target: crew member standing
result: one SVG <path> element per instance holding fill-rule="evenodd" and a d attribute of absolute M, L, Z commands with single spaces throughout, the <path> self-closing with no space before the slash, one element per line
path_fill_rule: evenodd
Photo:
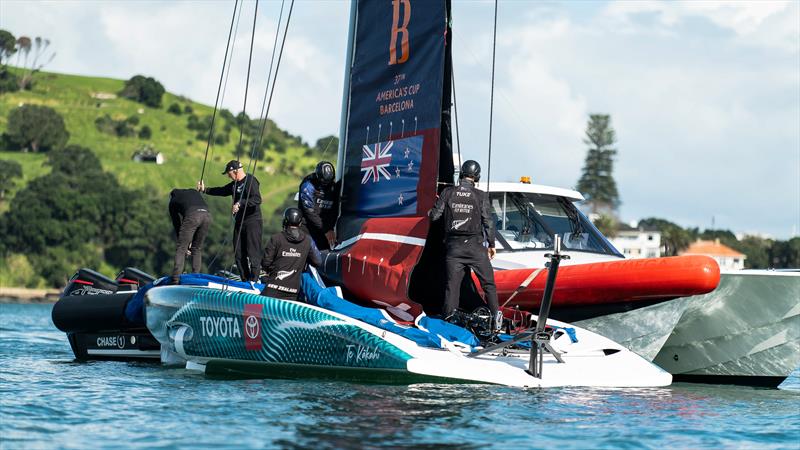
<path fill-rule="evenodd" d="M 296 301 L 302 275 L 307 262 L 318 268 L 322 262 L 320 254 L 313 241 L 300 227 L 302 222 L 302 213 L 296 208 L 289 208 L 284 212 L 283 231 L 275 234 L 271 238 L 265 250 L 262 265 L 266 272 L 266 276 L 261 281 L 266 285 L 261 294 L 270 297 Z"/>
<path fill-rule="evenodd" d="M 242 163 L 236 160 L 231 160 L 225 167 L 223 174 L 227 175 L 232 181 L 226 185 L 220 187 L 206 188 L 203 181 L 199 181 L 197 187 L 199 191 L 214 196 L 233 196 L 232 214 L 235 216 L 233 242 L 236 261 L 242 281 L 257 281 L 260 271 L 263 247 L 261 237 L 262 232 L 261 197 L 259 189 L 259 181 L 253 175 L 245 173 Z"/>
<path fill-rule="evenodd" d="M 307 175 L 300 184 L 298 206 L 303 215 L 305 229 L 310 235 L 320 250 L 328 250 L 334 248 L 336 240 L 334 228 L 337 220 L 339 203 L 339 190 L 335 182 L 335 170 L 333 164 L 327 161 L 322 161 L 317 164 L 314 173 Z"/>
<path fill-rule="evenodd" d="M 446 255 L 446 279 L 445 302 L 443 310 L 443 317 L 449 317 L 459 306 L 460 288 L 465 268 L 473 269 L 485 294 L 488 305 L 492 313 L 492 329 L 498 329 L 502 323 L 492 268 L 489 260 L 495 256 L 495 227 L 491 217 L 488 196 L 474 187 L 480 176 L 480 166 L 476 161 L 468 160 L 462 165 L 459 185 L 445 188 L 428 214 L 433 222 L 444 216 Z M 488 249 L 483 245 L 488 240 Z"/>
<path fill-rule="evenodd" d="M 172 282 L 178 284 L 180 275 L 183 271 L 186 257 L 189 251 L 192 257 L 191 264 L 193 273 L 201 272 L 202 254 L 202 248 L 210 226 L 211 218 L 207 205 L 201 194 L 193 189 L 173 189 L 170 194 L 169 211 L 176 234 L 177 244 L 172 275 Z"/>

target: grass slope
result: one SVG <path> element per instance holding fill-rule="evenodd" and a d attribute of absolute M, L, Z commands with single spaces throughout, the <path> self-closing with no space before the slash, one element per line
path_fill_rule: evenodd
<path fill-rule="evenodd" d="M 151 108 L 124 98 L 102 98 L 108 94 L 115 95 L 123 88 L 124 80 L 50 73 L 37 74 L 33 90 L 0 94 L 0 133 L 5 132 L 10 110 L 23 104 L 36 104 L 49 106 L 62 115 L 70 135 L 69 144 L 78 144 L 92 149 L 101 161 L 105 170 L 113 172 L 124 186 L 135 187 L 152 186 L 160 195 L 165 205 L 167 193 L 174 187 L 192 187 L 200 177 L 206 143 L 195 138 L 197 132 L 186 128 L 188 114 L 176 115 L 167 112 L 168 106 L 176 102 L 182 107 L 189 105 L 198 117 L 212 115 L 213 108 L 169 93 L 164 94 L 161 108 Z M 312 170 L 317 158 L 306 147 L 294 145 L 281 154 L 269 150 L 264 160 L 258 163 L 256 174 L 261 183 L 264 214 L 269 214 L 285 202 L 286 198 L 299 185 L 299 177 Z M 0 212 L 4 212 L 13 196 L 32 179 L 47 173 L 49 169 L 41 164 L 47 159 L 45 154 L 23 153 L 0 148 L 0 159 L 16 160 L 22 164 L 23 177 L 0 205 Z M 137 128 L 147 125 L 153 130 L 152 138 L 146 140 L 135 137 L 123 138 L 100 132 L 95 125 L 95 119 L 106 114 L 118 121 L 134 115 L 140 119 Z M 221 185 L 229 181 L 221 172 L 225 162 L 235 157 L 234 143 L 238 141 L 238 131 L 235 127 L 230 134 L 230 142 L 223 146 L 212 146 L 209 156 L 204 177 L 208 186 Z M 165 156 L 164 165 L 133 162 L 131 158 L 135 150 L 148 143 Z M 245 154 L 242 159 L 246 164 L 248 160 Z"/>

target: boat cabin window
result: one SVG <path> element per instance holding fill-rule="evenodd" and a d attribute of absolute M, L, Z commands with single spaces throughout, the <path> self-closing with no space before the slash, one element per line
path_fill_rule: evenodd
<path fill-rule="evenodd" d="M 553 234 L 561 235 L 562 245 L 565 249 L 615 255 L 619 253 L 577 208 L 566 198 L 534 193 L 498 192 L 490 194 L 490 199 L 497 232 L 496 245 L 499 251 L 510 250 L 553 249 Z"/>

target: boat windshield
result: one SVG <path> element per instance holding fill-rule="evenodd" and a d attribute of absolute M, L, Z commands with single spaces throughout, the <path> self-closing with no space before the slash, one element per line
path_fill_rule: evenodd
<path fill-rule="evenodd" d="M 568 200 L 562 197 L 534 193 L 498 192 L 490 195 L 493 216 L 496 224 L 498 249 L 510 250 L 553 249 L 553 237 L 556 233 L 561 236 L 563 247 L 572 250 L 613 255 L 618 257 L 619 253 L 581 212 Z"/>

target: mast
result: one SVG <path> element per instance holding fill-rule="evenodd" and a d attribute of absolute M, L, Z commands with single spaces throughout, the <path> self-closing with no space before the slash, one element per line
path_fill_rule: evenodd
<path fill-rule="evenodd" d="M 357 23 L 357 0 L 351 0 L 350 5 L 350 12 L 348 38 L 346 52 L 346 58 L 345 71 L 343 81 L 343 90 L 340 122 L 339 141 L 339 145 L 337 157 L 337 181 L 341 178 L 344 172 L 344 168 L 345 154 L 347 146 L 347 129 L 350 100 L 350 81 L 352 70 L 354 47 L 354 39 Z"/>

